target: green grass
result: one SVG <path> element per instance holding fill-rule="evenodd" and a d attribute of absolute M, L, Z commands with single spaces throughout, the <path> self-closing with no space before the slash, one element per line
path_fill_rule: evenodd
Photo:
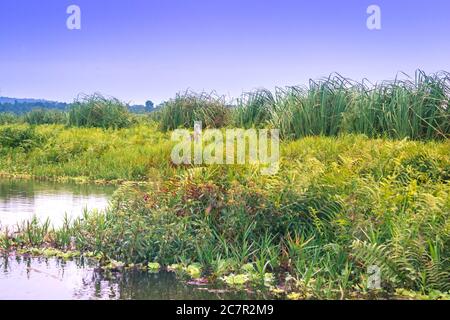
<path fill-rule="evenodd" d="M 44 125 L 40 126 L 18 125 L 0 126 L 0 172 L 11 174 L 25 174 L 43 178 L 82 177 L 88 180 L 126 180 L 141 181 L 152 177 L 156 179 L 178 169 L 172 168 L 169 161 L 171 149 L 173 145 L 168 134 L 158 132 L 154 126 L 140 125 L 120 130 L 105 130 L 98 128 L 67 128 L 61 125 Z"/>
<path fill-rule="evenodd" d="M 67 124 L 67 113 L 63 111 L 51 109 L 36 108 L 26 113 L 20 115 L 12 113 L 0 113 L 0 125 L 15 124 L 28 124 L 32 125 L 51 124 Z"/>
<path fill-rule="evenodd" d="M 19 122 L 19 118 L 15 114 L 7 112 L 1 112 L 0 115 L 0 125 L 13 124 L 17 123 Z"/>

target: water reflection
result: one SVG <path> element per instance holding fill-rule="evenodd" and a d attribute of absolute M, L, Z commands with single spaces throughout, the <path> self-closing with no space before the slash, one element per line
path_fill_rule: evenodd
<path fill-rule="evenodd" d="M 157 274 L 135 271 L 118 274 L 112 277 L 106 277 L 104 273 L 96 271 L 94 263 L 85 259 L 81 259 L 65 262 L 61 260 L 52 258 L 39 258 L 12 256 L 2 256 L 0 260 L 0 299 L 21 299 L 34 300 L 45 299 L 58 300 L 81 299 L 133 299 L 137 300 L 204 299 L 259 299 L 268 298 L 262 293 L 255 293 L 228 291 L 213 287 L 199 287 L 185 284 L 177 279 L 173 273 L 162 272 Z"/>
<path fill-rule="evenodd" d="M 18 223 L 30 219 L 35 215 L 43 222 L 49 217 L 53 225 L 57 227 L 61 225 L 65 214 L 72 218 L 79 216 L 86 209 L 91 210 L 95 209 L 102 210 L 107 207 L 109 199 L 115 188 L 111 186 L 85 185 L 80 185 L 68 183 L 58 183 L 24 180 L 0 179 L 0 228 L 9 227 L 13 227 Z"/>

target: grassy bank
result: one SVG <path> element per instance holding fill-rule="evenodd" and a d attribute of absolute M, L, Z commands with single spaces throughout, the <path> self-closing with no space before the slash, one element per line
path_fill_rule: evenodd
<path fill-rule="evenodd" d="M 23 226 L 20 233 L 1 237 L 0 244 L 3 249 L 35 247 L 53 247 L 66 250 L 73 236 L 76 250 L 102 255 L 102 259 L 119 261 L 128 264 L 156 262 L 197 278 L 201 276 L 239 286 L 255 283 L 265 284 L 284 298 L 288 293 L 291 298 L 344 298 L 359 297 L 367 295 L 367 268 L 371 265 L 380 266 L 382 274 L 382 295 L 393 295 L 412 291 L 432 297 L 438 297 L 449 290 L 450 206 L 450 140 L 424 142 L 401 140 L 373 139 L 360 135 L 347 135 L 339 137 L 310 137 L 281 143 L 281 169 L 275 176 L 261 176 L 256 167 L 240 166 L 172 167 L 169 160 L 171 145 L 167 134 L 145 125 L 117 130 L 76 128 L 48 125 L 33 128 L 33 135 L 23 134 L 27 139 L 1 149 L 0 168 L 4 171 L 46 176 L 82 176 L 103 179 L 152 180 L 152 184 L 146 187 L 125 184 L 117 191 L 106 215 L 93 212 L 75 221 L 67 222 L 60 230 L 51 230 L 48 225 L 35 222 Z"/>
<path fill-rule="evenodd" d="M 108 181 L 119 180 L 143 181 L 151 177 L 156 178 L 173 174 L 177 169 L 170 166 L 169 158 L 172 145 L 169 135 L 157 131 L 154 127 L 141 125 L 120 130 L 93 128 L 67 128 L 62 125 L 50 125 L 32 126 L 25 124 L 0 126 L 0 171 L 10 176 L 21 175 L 59 179 L 70 178 L 78 178 L 86 180 L 104 180 Z"/>

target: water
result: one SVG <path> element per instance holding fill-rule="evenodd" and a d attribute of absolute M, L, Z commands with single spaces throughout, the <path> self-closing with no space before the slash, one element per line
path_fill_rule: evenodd
<path fill-rule="evenodd" d="M 106 208 L 110 197 L 116 188 L 111 186 L 89 185 L 83 185 L 68 183 L 60 183 L 24 180 L 0 179 L 0 228 L 13 228 L 19 223 L 31 219 L 34 215 L 42 222 L 49 218 L 53 226 L 57 227 L 61 225 L 66 214 L 72 219 L 82 214 L 84 209 L 93 210 L 93 209 L 102 210 Z"/>
<path fill-rule="evenodd" d="M 149 299 L 154 300 L 163 299 L 167 300 L 174 299 L 266 299 L 264 292 L 232 291 L 213 286 L 200 286 L 186 283 L 177 279 L 173 273 L 161 272 L 156 274 L 140 271 L 126 271 L 119 274 L 107 275 L 99 270 L 94 262 L 82 258 L 67 262 L 54 258 L 44 258 L 10 255 L 2 255 L 0 259 L 0 299 L 21 299 L 32 300 L 47 299 L 51 300 L 86 299 Z M 72 218 L 81 215 L 84 209 L 105 209 L 115 188 L 104 186 L 65 184 L 58 183 L 18 180 L 10 180 L 0 179 L 0 226 L 12 228 L 18 223 L 36 216 L 42 221 L 49 218 L 55 227 L 61 224 L 66 213 Z"/>
<path fill-rule="evenodd" d="M 219 287 L 190 285 L 176 278 L 175 274 L 167 272 L 151 273 L 140 271 L 129 271 L 109 276 L 97 270 L 95 263 L 82 258 L 72 261 L 65 262 L 54 258 L 36 258 L 11 255 L 0 257 L 0 300 L 70 300 L 74 299 L 81 300 L 151 300 L 232 299 L 261 299 L 265 298 L 263 294 L 254 292 L 226 290 Z"/>

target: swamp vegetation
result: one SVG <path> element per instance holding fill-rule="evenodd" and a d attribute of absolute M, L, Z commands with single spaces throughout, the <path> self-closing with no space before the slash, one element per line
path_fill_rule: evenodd
<path fill-rule="evenodd" d="M 0 128 L 0 171 L 3 176 L 104 182 L 120 184 L 106 212 L 88 212 L 56 229 L 36 220 L 19 226 L 16 232 L 3 231 L 0 237 L 0 248 L 39 255 L 56 256 L 88 254 L 97 257 L 106 270 L 119 270 L 123 268 L 170 269 L 183 277 L 212 282 L 219 281 L 233 287 L 265 286 L 274 294 L 289 299 L 383 297 L 448 298 L 450 287 L 450 94 L 450 76 L 444 73 L 428 76 L 418 71 L 415 80 L 390 82 L 369 87 L 337 76 L 311 84 L 309 88 L 290 88 L 272 93 L 262 90 L 244 96 L 236 105 L 228 106 L 222 98 L 211 95 L 189 93 L 181 94 L 148 116 L 133 116 L 124 111 L 120 102 L 96 96 L 81 102 L 66 114 L 64 120 L 34 124 L 29 121 L 4 121 Z M 262 176 L 257 165 L 174 166 L 170 161 L 171 148 L 170 131 L 179 127 L 190 127 L 198 119 L 207 127 L 280 128 L 282 135 L 280 169 L 276 175 Z M 381 290 L 367 290 L 368 267 L 374 265 L 381 269 Z"/>

